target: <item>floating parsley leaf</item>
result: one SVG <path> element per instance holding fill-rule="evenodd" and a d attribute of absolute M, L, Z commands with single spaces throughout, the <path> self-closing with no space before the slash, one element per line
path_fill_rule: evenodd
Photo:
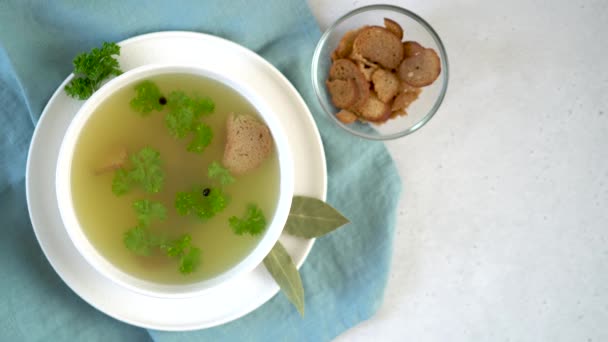
<path fill-rule="evenodd" d="M 121 168 L 116 170 L 112 183 L 112 190 L 114 194 L 119 196 L 125 194 L 130 190 L 131 186 L 131 181 L 128 172 Z"/>
<path fill-rule="evenodd" d="M 185 234 L 174 240 L 169 240 L 162 235 L 153 234 L 149 231 L 148 227 L 152 219 L 157 219 L 164 220 L 166 217 L 166 208 L 160 203 L 147 200 L 138 200 L 133 203 L 133 207 L 137 214 L 139 222 L 137 226 L 125 232 L 123 236 L 123 242 L 126 248 L 130 250 L 134 253 L 141 256 L 150 256 L 155 249 L 163 252 L 169 257 L 179 258 L 179 271 L 183 274 L 188 274 L 194 272 L 200 263 L 201 250 L 191 244 L 192 239 L 189 234 Z"/>
<path fill-rule="evenodd" d="M 160 248 L 165 251 L 166 255 L 170 257 L 180 257 L 180 262 L 179 269 L 182 274 L 189 274 L 196 270 L 196 269 L 200 263 L 201 250 L 198 248 L 191 245 L 192 237 L 188 234 L 186 234 L 177 239 L 161 245 Z"/>
<path fill-rule="evenodd" d="M 197 216 L 202 219 L 206 219 L 210 218 L 214 216 L 218 213 L 225 209 L 229 202 L 229 197 L 225 194 L 218 188 L 212 188 L 207 196 L 201 196 L 202 200 L 196 211 Z"/>
<path fill-rule="evenodd" d="M 213 136 L 213 132 L 210 126 L 201 123 L 197 123 L 192 130 L 194 136 L 187 148 L 188 151 L 198 153 L 202 153 L 207 146 L 211 143 Z"/>
<path fill-rule="evenodd" d="M 196 187 L 193 191 L 187 192 L 179 192 L 176 194 L 175 207 L 179 214 L 183 216 L 191 214 L 194 214 L 201 219 L 208 219 L 213 217 L 218 213 L 225 209 L 229 202 L 229 197 L 219 189 L 215 188 L 208 190 L 207 195 L 203 195 L 204 189 L 203 187 Z"/>
<path fill-rule="evenodd" d="M 114 43 L 104 42 L 101 48 L 94 48 L 88 53 L 81 53 L 73 60 L 74 72 L 75 76 L 65 88 L 66 93 L 70 96 L 77 99 L 84 100 L 88 98 L 96 91 L 103 80 L 112 75 L 119 75 L 122 73 L 117 60 L 112 56 L 120 55 L 120 46 Z"/>
<path fill-rule="evenodd" d="M 255 204 L 248 204 L 247 211 L 243 218 L 239 218 L 235 216 L 229 217 L 229 223 L 235 234 L 239 235 L 243 235 L 244 233 L 248 233 L 253 236 L 261 233 L 265 229 L 266 225 L 266 221 L 263 213 L 259 207 Z"/>
<path fill-rule="evenodd" d="M 149 147 L 145 147 L 137 153 L 131 156 L 130 161 L 134 164 L 134 168 L 130 173 L 131 180 L 141 183 L 144 188 L 147 192 L 155 193 L 159 192 L 162 187 L 164 180 L 164 175 L 160 166 L 161 162 L 159 152 Z"/>
<path fill-rule="evenodd" d="M 182 255 L 190 246 L 191 242 L 191 235 L 185 234 L 177 239 L 166 243 L 161 245 L 161 249 L 165 250 L 166 254 L 173 257 Z"/>
<path fill-rule="evenodd" d="M 169 114 L 165 117 L 166 124 L 171 134 L 176 137 L 180 138 L 184 137 L 191 128 L 198 117 L 195 114 L 186 103 L 187 103 L 186 99 L 187 97 L 184 92 L 178 91 L 172 91 L 168 97 L 168 103 L 170 110 Z"/>
<path fill-rule="evenodd" d="M 148 232 L 146 228 L 140 225 L 139 225 L 124 233 L 123 240 L 124 244 L 127 248 L 133 252 L 138 255 L 148 256 L 151 255 L 152 250 L 153 246 L 151 239 Z"/>
<path fill-rule="evenodd" d="M 198 194 L 195 192 L 178 192 L 176 195 L 175 206 L 178 213 L 183 216 L 189 215 L 195 209 L 196 203 L 195 196 Z"/>
<path fill-rule="evenodd" d="M 229 170 L 223 167 L 217 162 L 214 162 L 209 165 L 208 170 L 208 177 L 212 179 L 218 179 L 222 185 L 227 185 L 231 184 L 235 182 L 235 178 L 230 174 Z"/>
<path fill-rule="evenodd" d="M 146 227 L 150 225 L 151 221 L 155 219 L 160 220 L 165 220 L 167 216 L 166 215 L 166 208 L 159 202 L 155 202 L 145 199 L 143 200 L 138 200 L 133 203 L 133 207 L 136 211 L 138 220 L 141 226 Z"/>
<path fill-rule="evenodd" d="M 160 191 L 164 183 L 164 174 L 161 167 L 160 153 L 152 148 L 146 147 L 131 155 L 129 159 L 132 165 L 131 169 L 120 168 L 116 170 L 112 184 L 112 191 L 119 196 L 124 194 L 130 190 L 134 184 L 140 184 L 146 192 L 152 193 L 156 193 Z"/>
<path fill-rule="evenodd" d="M 183 91 L 172 91 L 168 97 L 168 105 L 170 110 L 169 114 L 165 117 L 166 124 L 170 132 L 174 137 L 181 138 L 185 137 L 189 132 L 196 128 L 197 120 L 203 115 L 212 113 L 215 107 L 214 102 L 208 98 L 189 97 Z"/>
<path fill-rule="evenodd" d="M 135 110 L 139 112 L 144 116 L 149 114 L 152 110 L 161 111 L 163 106 L 159 101 L 162 95 L 159 89 L 156 84 L 147 80 L 140 83 L 135 86 L 136 95 L 137 96 L 130 101 L 130 106 Z"/>
<path fill-rule="evenodd" d="M 180 258 L 180 264 L 179 269 L 181 273 L 185 275 L 194 272 L 198 267 L 200 263 L 201 255 L 201 250 L 196 247 L 191 247 L 187 254 L 183 254 Z"/>

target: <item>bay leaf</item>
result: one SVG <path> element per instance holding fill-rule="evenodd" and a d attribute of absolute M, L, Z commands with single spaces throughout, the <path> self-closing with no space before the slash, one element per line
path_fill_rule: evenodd
<path fill-rule="evenodd" d="M 304 297 L 304 290 L 299 272 L 291 257 L 279 241 L 277 241 L 269 254 L 264 258 L 263 263 L 290 302 L 295 306 L 303 317 L 305 304 Z"/>
<path fill-rule="evenodd" d="M 307 238 L 313 238 L 322 236 L 348 223 L 350 221 L 334 208 L 321 200 L 314 198 L 302 196 L 295 196 L 293 199 L 288 219 L 285 228 L 286 232 L 291 235 Z"/>

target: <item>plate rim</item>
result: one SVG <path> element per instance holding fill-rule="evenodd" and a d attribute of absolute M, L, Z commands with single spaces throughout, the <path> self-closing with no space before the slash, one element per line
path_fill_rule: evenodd
<path fill-rule="evenodd" d="M 42 233 L 35 223 L 39 221 L 33 213 L 31 204 L 34 190 L 31 185 L 32 161 L 32 152 L 40 139 L 42 129 L 40 123 L 47 119 L 54 103 L 68 82 L 73 78 L 74 74 L 70 73 L 51 95 L 36 122 L 28 150 L 25 173 L 25 190 L 28 214 L 37 242 L 50 265 L 65 285 L 80 298 L 97 310 L 119 321 L 141 328 L 169 331 L 187 331 L 211 328 L 240 318 L 252 312 L 272 299 L 279 291 L 278 287 L 272 291 L 272 295 L 261 303 L 254 303 L 235 314 L 218 320 L 214 320 L 211 324 L 206 323 L 179 325 L 155 324 L 151 322 L 138 321 L 130 318 L 120 316 L 114 313 L 102 309 L 95 303 L 84 297 L 66 281 L 64 273 L 60 271 L 56 265 L 57 261 L 49 257 L 48 247 L 41 238 Z M 216 40 L 223 44 L 231 45 L 237 48 L 246 50 L 249 54 L 248 58 L 253 58 L 257 64 L 262 64 L 284 85 L 288 87 L 294 100 L 300 103 L 301 107 L 305 109 L 307 114 L 305 117 L 315 129 L 308 134 L 320 148 L 321 166 L 323 170 L 322 189 L 322 200 L 327 200 L 327 188 L 328 181 L 326 155 L 320 133 L 311 111 L 299 92 L 291 82 L 273 65 L 255 52 L 242 45 L 224 38 L 202 32 L 174 30 L 158 31 L 133 36 L 116 43 L 121 46 L 132 44 L 142 41 L 164 38 L 184 38 Z M 295 263 L 299 270 L 310 254 L 316 239 L 306 239 L 306 246 L 302 258 Z M 38 222 L 38 226 L 44 224 Z M 55 208 L 51 210 L 59 210 Z"/>

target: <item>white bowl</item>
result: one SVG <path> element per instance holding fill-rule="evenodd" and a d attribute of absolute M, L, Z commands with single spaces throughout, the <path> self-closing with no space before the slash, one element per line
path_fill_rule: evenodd
<path fill-rule="evenodd" d="M 111 80 L 94 93 L 79 110 L 70 124 L 61 144 L 56 173 L 56 191 L 61 217 L 69 236 L 77 250 L 94 269 L 116 283 L 133 291 L 151 296 L 165 298 L 181 298 L 195 296 L 231 279 L 251 271 L 260 264 L 280 237 L 288 216 L 293 195 L 294 183 L 293 160 L 286 135 L 280 123 L 276 118 L 278 114 L 273 111 L 269 101 L 257 94 L 254 88 L 197 66 L 187 65 L 147 65 L 129 71 Z M 124 272 L 103 257 L 89 240 L 83 230 L 75 212 L 71 190 L 71 168 L 74 151 L 81 131 L 97 107 L 110 96 L 119 90 L 156 75 L 177 73 L 198 75 L 216 80 L 230 87 L 246 98 L 257 110 L 271 131 L 278 157 L 280 172 L 280 189 L 277 207 L 263 236 L 257 246 L 240 262 L 226 271 L 212 278 L 186 285 L 173 285 L 156 283 L 137 278 Z"/>

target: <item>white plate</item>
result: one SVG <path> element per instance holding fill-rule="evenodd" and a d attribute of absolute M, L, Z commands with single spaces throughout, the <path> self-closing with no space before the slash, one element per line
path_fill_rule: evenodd
<path fill-rule="evenodd" d="M 66 284 L 83 299 L 96 308 L 114 318 L 137 326 L 161 330 L 190 330 L 211 327 L 236 319 L 256 309 L 277 293 L 278 287 L 261 264 L 254 271 L 215 288 L 198 297 L 185 299 L 165 299 L 149 297 L 122 288 L 99 274 L 80 256 L 68 237 L 59 215 L 55 193 L 54 176 L 60 143 L 72 118 L 83 103 L 67 97 L 62 88 L 73 77 L 70 75 L 55 92 L 44 110 L 34 133 L 29 153 L 26 174 L 26 192 L 31 221 L 38 240 L 48 260 Z M 276 112 L 281 114 L 279 121 L 286 131 L 294 157 L 295 175 L 295 194 L 326 198 L 327 179 L 324 150 L 312 116 L 305 103 L 291 83 L 274 67 L 255 53 L 237 44 L 214 36 L 190 32 L 160 32 L 135 37 L 122 42 L 119 62 L 124 71 L 144 65 L 157 63 L 174 64 L 195 64 L 249 84 L 254 84 L 259 94 L 273 100 Z M 298 266 L 302 265 L 312 247 L 314 241 L 284 235 L 280 238 Z"/>

